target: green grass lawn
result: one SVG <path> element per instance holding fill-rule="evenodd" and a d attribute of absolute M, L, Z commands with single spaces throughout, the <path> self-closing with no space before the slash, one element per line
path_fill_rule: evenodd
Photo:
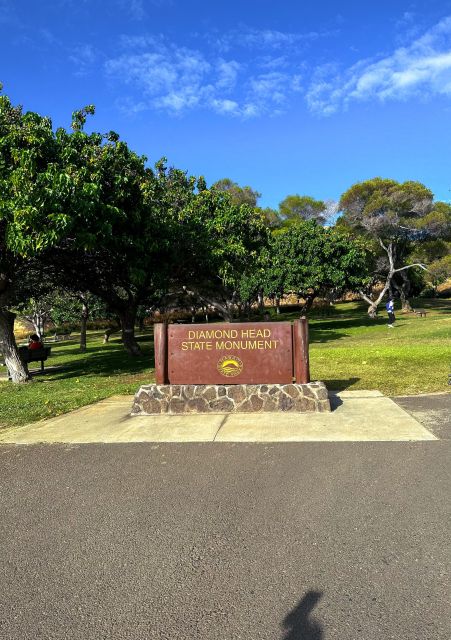
<path fill-rule="evenodd" d="M 428 310 L 426 318 L 398 313 L 394 330 L 387 327 L 386 313 L 374 321 L 364 316 L 362 304 L 350 303 L 345 306 L 337 305 L 342 313 L 346 307 L 346 317 L 311 321 L 310 326 L 311 347 L 310 351 L 312 379 L 323 380 L 330 389 L 377 389 L 387 395 L 416 394 L 451 390 L 448 384 L 448 376 L 451 371 L 451 303 L 445 300 L 422 300 L 417 306 Z"/>
<path fill-rule="evenodd" d="M 375 322 L 367 318 L 365 306 L 359 303 L 345 303 L 337 305 L 327 317 L 312 317 L 310 321 L 310 355 L 312 379 L 323 380 L 330 389 L 377 389 L 388 395 L 413 394 L 451 390 L 447 383 L 451 360 L 451 300 L 421 300 L 417 306 L 428 310 L 426 318 L 397 314 L 396 328 L 388 329 L 384 311 Z M 52 344 L 52 354 L 46 364 L 50 368 L 46 374 L 35 376 L 32 384 L 18 385 L 0 381 L 0 426 L 14 426 L 57 415 L 116 394 L 133 394 L 140 385 L 153 382 L 153 342 L 150 333 L 139 338 L 144 354 L 137 359 L 127 355 L 117 337 L 112 337 L 109 344 L 102 344 L 102 335 L 98 332 L 89 334 L 87 353 L 79 353 L 76 340 Z M 298 317 L 296 313 L 280 315 L 277 319 L 290 320 Z"/>
<path fill-rule="evenodd" d="M 35 375 L 31 384 L 19 385 L 0 380 L 0 426 L 18 425 L 48 417 L 52 417 L 117 394 L 134 394 L 140 385 L 153 382 L 153 339 L 150 335 L 140 336 L 139 341 L 144 354 L 137 358 L 129 357 L 117 337 L 112 337 L 107 345 L 102 343 L 103 335 L 99 332 L 88 334 L 88 347 L 85 353 L 79 353 L 77 340 L 58 343 L 48 343 L 52 348 L 51 357 L 44 363 L 48 370 L 44 375 Z M 32 362 L 29 367 L 31 372 L 35 366 L 39 370 L 40 362 Z"/>

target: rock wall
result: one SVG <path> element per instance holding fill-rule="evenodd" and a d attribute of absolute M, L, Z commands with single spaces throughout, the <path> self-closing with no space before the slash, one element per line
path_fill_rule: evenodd
<path fill-rule="evenodd" d="M 135 396 L 132 412 L 133 415 L 143 414 L 148 415 L 161 414 L 208 413 L 300 412 L 331 411 L 326 386 L 321 382 L 313 382 L 308 384 L 210 385 L 146 385 L 141 387 Z"/>

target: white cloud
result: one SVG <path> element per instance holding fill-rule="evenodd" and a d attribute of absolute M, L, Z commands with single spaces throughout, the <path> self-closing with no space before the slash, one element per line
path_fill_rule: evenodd
<path fill-rule="evenodd" d="M 300 90 L 300 80 L 299 76 L 294 76 L 288 73 L 280 72 L 269 72 L 267 73 L 258 75 L 251 78 L 249 82 L 249 94 L 254 102 L 261 103 L 267 105 L 277 105 L 277 111 L 286 104 L 290 95 L 294 92 Z"/>
<path fill-rule="evenodd" d="M 105 67 L 108 76 L 127 84 L 136 86 L 143 91 L 144 97 L 148 99 L 149 105 L 175 113 L 179 113 L 186 109 L 193 108 L 209 93 L 206 78 L 210 71 L 211 67 L 210 63 L 198 52 L 183 48 L 171 48 L 162 52 L 148 52 L 136 54 L 124 54 L 117 58 L 108 60 Z"/>
<path fill-rule="evenodd" d="M 249 118 L 264 114 L 274 115 L 280 113 L 290 94 L 299 90 L 299 75 L 285 71 L 269 71 L 255 75 L 255 70 L 232 59 L 208 57 L 199 51 L 174 45 L 157 36 L 124 37 L 120 40 L 122 47 L 134 50 L 108 60 L 105 64 L 106 75 L 116 82 L 122 82 L 139 91 L 137 102 L 139 108 L 129 110 L 133 112 L 141 111 L 143 102 L 151 109 L 160 109 L 176 115 L 195 108 L 208 109 L 222 115 Z M 125 112 L 129 109 L 130 103 L 126 103 Z"/>
<path fill-rule="evenodd" d="M 211 101 L 211 105 L 214 111 L 220 114 L 231 115 L 240 115 L 241 113 L 240 106 L 236 101 L 228 99 L 216 99 L 216 98 Z"/>
<path fill-rule="evenodd" d="M 207 38 L 211 44 L 215 45 L 220 51 L 225 52 L 242 47 L 250 49 L 276 50 L 282 50 L 285 52 L 289 49 L 298 48 L 318 39 L 335 35 L 339 32 L 337 30 L 329 31 L 291 32 L 283 32 L 271 29 L 258 29 L 242 26 L 240 28 L 219 34 L 208 34 Z"/>
<path fill-rule="evenodd" d="M 389 100 L 402 100 L 414 96 L 429 97 L 435 95 L 451 96 L 451 17 L 447 17 L 407 46 L 399 47 L 392 54 L 377 60 L 362 60 L 340 74 L 335 66 L 322 67 L 317 69 L 306 95 L 307 102 L 311 110 L 324 115 L 329 115 L 346 106 L 352 101 L 359 101 L 375 99 L 382 101 Z"/>
<path fill-rule="evenodd" d="M 87 75 L 97 60 L 98 55 L 93 45 L 85 43 L 74 48 L 69 56 L 69 60 L 77 67 L 75 73 L 76 76 L 83 76 Z"/>
<path fill-rule="evenodd" d="M 264 30 L 250 29 L 241 33 L 241 39 L 244 44 L 251 47 L 259 47 L 265 49 L 269 47 L 276 49 L 284 48 L 303 42 L 310 40 L 316 40 L 321 35 L 317 32 L 299 33 L 288 33 L 275 30 Z"/>
<path fill-rule="evenodd" d="M 290 62 L 286 55 L 280 56 L 264 56 L 258 59 L 257 62 L 258 66 L 268 71 L 286 68 L 290 67 Z"/>
<path fill-rule="evenodd" d="M 220 58 L 216 65 L 218 76 L 216 83 L 216 88 L 227 89 L 232 89 L 236 86 L 238 74 L 242 67 L 239 63 L 234 60 L 230 61 L 226 61 Z"/>

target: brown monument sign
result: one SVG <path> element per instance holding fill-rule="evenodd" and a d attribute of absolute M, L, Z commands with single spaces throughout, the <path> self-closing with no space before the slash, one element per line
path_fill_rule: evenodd
<path fill-rule="evenodd" d="M 288 322 L 236 323 L 176 325 L 155 325 L 155 350 L 156 380 L 158 384 L 269 384 L 288 384 L 294 381 L 305 383 L 309 382 L 308 365 L 308 345 L 307 324 L 301 321 L 295 321 L 294 326 Z"/>
<path fill-rule="evenodd" d="M 132 415 L 234 413 L 331 411 L 326 387 L 321 381 L 310 382 L 308 350 L 308 325 L 306 317 L 292 323 L 286 322 L 168 325 L 163 323 L 154 325 L 155 353 L 155 384 L 143 385 L 136 394 L 132 410 Z"/>

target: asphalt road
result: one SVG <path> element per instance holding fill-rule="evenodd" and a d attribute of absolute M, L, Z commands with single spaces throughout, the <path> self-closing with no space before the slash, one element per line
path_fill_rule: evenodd
<path fill-rule="evenodd" d="M 4 446 L 0 448 L 0 639 L 5 640 L 120 640 L 171 639 L 238 640 L 449 640 L 451 633 L 449 606 L 450 440 L 410 443 L 175 444 Z"/>
<path fill-rule="evenodd" d="M 446 394 L 431 394 L 416 396 L 406 396 L 393 398 L 393 400 L 409 413 L 424 426 L 435 435 L 442 439 L 451 439 L 451 393 Z"/>

